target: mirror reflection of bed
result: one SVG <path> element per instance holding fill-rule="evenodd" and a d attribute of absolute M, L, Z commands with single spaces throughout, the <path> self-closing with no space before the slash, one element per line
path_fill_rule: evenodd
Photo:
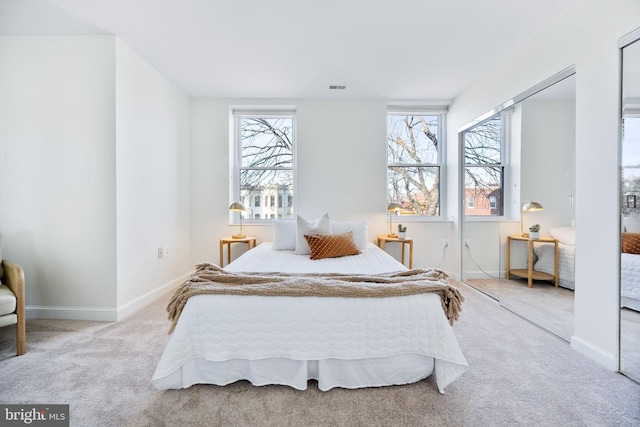
<path fill-rule="evenodd" d="M 461 130 L 461 145 L 465 164 L 463 214 L 463 281 L 499 301 L 501 305 L 568 342 L 573 334 L 574 308 L 575 213 L 573 200 L 575 188 L 575 71 L 572 67 L 553 76 L 484 115 L 482 119 Z M 559 286 L 555 288 L 553 280 L 534 280 L 531 289 L 527 285 L 527 279 L 515 277 L 506 278 L 507 236 L 519 236 L 535 224 L 540 224 L 540 236 L 558 239 L 559 250 Z M 488 164 L 484 158 L 476 159 L 477 147 L 487 145 L 473 142 L 474 133 L 487 136 L 487 131 L 494 131 L 497 143 L 495 169 L 503 172 L 484 184 L 473 171 Z M 533 270 L 554 275 L 554 244 L 534 243 Z M 528 269 L 528 242 L 512 241 L 510 255 L 511 269 Z M 544 210 L 520 214 L 524 201 L 537 201 L 543 206 Z M 485 210 L 481 210 L 483 193 L 489 201 Z M 497 130 L 493 130 L 497 123 L 502 127 Z"/>
<path fill-rule="evenodd" d="M 621 222 L 620 295 L 620 370 L 630 377 L 640 381 L 640 28 L 621 40 L 622 58 L 621 125 L 621 161 L 620 206 Z"/>

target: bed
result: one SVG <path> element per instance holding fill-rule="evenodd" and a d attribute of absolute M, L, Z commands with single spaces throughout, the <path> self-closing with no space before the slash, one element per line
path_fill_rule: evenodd
<path fill-rule="evenodd" d="M 626 215 L 622 215 L 621 221 L 621 307 L 640 311 L 640 213 L 633 211 Z"/>
<path fill-rule="evenodd" d="M 621 246 L 621 306 L 635 310 L 640 312 L 640 215 L 634 212 L 622 220 L 623 227 L 622 231 Z"/>
<path fill-rule="evenodd" d="M 621 306 L 633 309 L 633 310 L 640 311 L 640 254 L 622 253 L 621 256 Z"/>
<path fill-rule="evenodd" d="M 305 296 L 221 295 L 197 295 L 187 299 L 151 380 L 158 389 L 176 389 L 189 387 L 195 384 L 213 384 L 222 386 L 241 380 L 247 380 L 256 386 L 272 384 L 286 385 L 301 390 L 307 389 L 308 380 L 317 380 L 319 390 L 325 391 L 337 387 L 350 389 L 405 384 L 419 381 L 433 374 L 440 393 L 467 369 L 468 365 L 456 340 L 451 324 L 443 309 L 441 297 L 432 292 L 412 295 L 377 298 L 354 298 Z M 278 230 L 279 225 L 274 220 L 274 241 L 262 243 L 242 255 L 222 270 L 225 275 L 257 274 L 321 275 L 338 273 L 346 275 L 370 275 L 409 271 L 404 266 L 366 239 L 366 226 L 363 234 L 361 223 L 330 222 L 335 233 L 350 229 L 356 237 L 360 254 L 319 259 L 291 248 L 297 243 L 288 237 L 285 245 Z M 301 229 L 299 217 L 297 233 L 318 232 L 318 228 Z M 332 234 L 326 228 L 323 233 Z"/>
<path fill-rule="evenodd" d="M 550 236 L 558 240 L 558 264 L 559 286 L 569 289 L 575 290 L 575 228 L 570 226 L 564 227 L 554 227 L 549 230 Z M 537 258 L 534 265 L 534 270 L 554 275 L 554 262 L 555 253 L 554 244 L 549 243 L 535 245 L 534 252 Z"/>

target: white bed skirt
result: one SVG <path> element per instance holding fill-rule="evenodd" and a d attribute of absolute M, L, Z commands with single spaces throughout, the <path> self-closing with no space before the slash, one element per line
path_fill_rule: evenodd
<path fill-rule="evenodd" d="M 361 360 L 349 360 L 331 359 L 304 361 L 276 357 L 258 360 L 235 359 L 217 362 L 198 358 L 189 360 L 178 369 L 164 377 L 154 380 L 154 385 L 161 389 L 186 388 L 196 384 L 212 384 L 222 386 L 241 380 L 247 380 L 256 386 L 272 385 L 273 384 L 289 386 L 299 390 L 305 390 L 309 380 L 317 380 L 319 390 L 326 391 L 336 387 L 350 389 L 406 384 L 420 381 L 433 373 L 434 359 L 428 356 L 413 354 L 401 354 L 382 358 L 373 358 Z"/>

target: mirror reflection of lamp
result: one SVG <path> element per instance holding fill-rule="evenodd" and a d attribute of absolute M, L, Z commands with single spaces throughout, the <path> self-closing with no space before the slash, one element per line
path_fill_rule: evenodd
<path fill-rule="evenodd" d="M 389 230 L 388 237 L 395 238 L 399 237 L 398 236 L 398 235 L 392 232 L 392 216 L 396 214 L 398 211 L 402 210 L 402 206 L 399 203 L 393 202 L 389 204 L 387 209 L 389 213 L 390 220 L 389 225 Z"/>
<path fill-rule="evenodd" d="M 540 203 L 532 201 L 526 201 L 521 204 L 520 221 L 521 234 L 525 237 L 529 237 L 529 233 L 524 233 L 523 220 L 523 214 L 529 212 L 540 211 L 544 209 Z"/>
<path fill-rule="evenodd" d="M 239 212 L 240 222 L 240 230 L 239 234 L 233 235 L 232 238 L 235 239 L 242 239 L 246 237 L 243 233 L 242 230 L 242 213 L 246 211 L 246 209 L 244 205 L 240 202 L 234 202 L 229 206 L 229 210 L 235 212 Z"/>

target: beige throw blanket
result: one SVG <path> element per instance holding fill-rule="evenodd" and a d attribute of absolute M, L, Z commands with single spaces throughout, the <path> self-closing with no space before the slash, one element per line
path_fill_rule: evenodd
<path fill-rule="evenodd" d="M 311 274 L 276 273 L 238 273 L 228 272 L 213 264 L 205 263 L 196 266 L 196 272 L 176 290 L 167 308 L 172 325 L 169 334 L 173 331 L 180 315 L 189 297 L 204 294 L 221 294 L 300 297 L 308 296 L 325 297 L 347 297 L 351 298 L 404 296 L 425 293 L 435 293 L 440 296 L 443 309 L 451 325 L 458 318 L 464 298 L 458 290 L 447 283 L 448 274 L 438 269 L 417 269 L 372 275 L 323 273 Z"/>

